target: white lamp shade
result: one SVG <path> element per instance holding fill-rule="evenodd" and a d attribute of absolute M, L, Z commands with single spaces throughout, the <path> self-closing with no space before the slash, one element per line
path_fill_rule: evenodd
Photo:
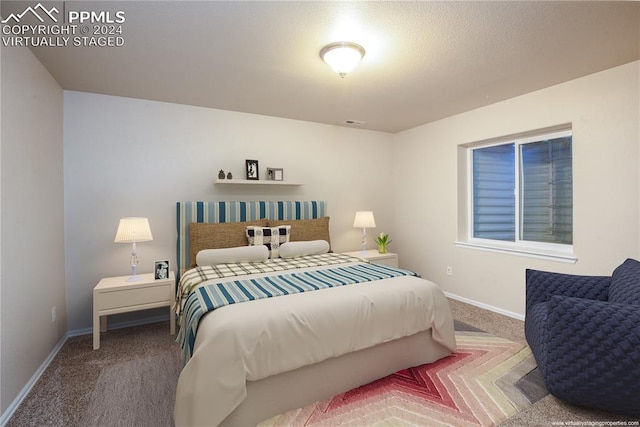
<path fill-rule="evenodd" d="M 119 224 L 114 242 L 117 243 L 130 243 L 151 241 L 153 238 L 147 218 L 135 217 L 121 218 Z"/>
<path fill-rule="evenodd" d="M 356 214 L 353 225 L 354 228 L 375 228 L 376 226 L 374 216 L 372 211 L 357 211 Z"/>

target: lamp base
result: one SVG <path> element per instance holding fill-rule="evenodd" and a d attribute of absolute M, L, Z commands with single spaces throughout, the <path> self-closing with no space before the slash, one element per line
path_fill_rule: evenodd
<path fill-rule="evenodd" d="M 361 242 L 362 246 L 362 251 L 363 253 L 366 252 L 367 240 L 366 228 L 363 227 L 363 233 Z"/>
<path fill-rule="evenodd" d="M 127 280 L 127 282 L 132 282 L 141 281 L 142 277 L 138 275 L 137 274 L 137 266 L 138 262 L 137 255 L 136 243 L 134 241 L 133 243 L 132 249 L 131 266 L 131 275 Z"/>

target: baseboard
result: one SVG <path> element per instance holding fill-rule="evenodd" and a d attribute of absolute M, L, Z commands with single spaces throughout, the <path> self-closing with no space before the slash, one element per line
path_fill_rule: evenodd
<path fill-rule="evenodd" d="M 524 321 L 524 315 L 513 312 L 496 307 L 473 300 L 453 294 L 448 292 L 444 292 L 447 297 L 484 309 L 513 318 Z"/>
<path fill-rule="evenodd" d="M 0 426 L 5 427 L 19 406 L 28 394 L 50 364 L 61 349 L 69 337 L 84 335 L 93 333 L 93 328 L 84 328 L 65 332 L 65 334 L 54 347 L 30 379 L 0 417 Z M 129 327 L 153 323 L 169 320 L 169 314 L 124 322 L 109 324 L 109 330 L 119 329 Z"/>
<path fill-rule="evenodd" d="M 108 323 L 108 330 L 113 330 L 142 325 L 164 321 L 168 321 L 170 315 L 166 314 L 157 316 L 116 323 Z M 77 336 L 84 335 L 93 333 L 93 328 L 81 328 L 83 329 L 78 329 L 66 332 L 68 337 Z"/>

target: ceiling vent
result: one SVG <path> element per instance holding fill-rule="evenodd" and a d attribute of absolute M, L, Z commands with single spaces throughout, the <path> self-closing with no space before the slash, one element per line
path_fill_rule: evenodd
<path fill-rule="evenodd" d="M 348 125 L 363 125 L 367 123 L 365 121 L 355 120 L 347 120 L 343 122 Z"/>

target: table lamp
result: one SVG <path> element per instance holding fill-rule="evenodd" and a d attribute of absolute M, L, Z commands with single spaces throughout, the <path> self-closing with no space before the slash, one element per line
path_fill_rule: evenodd
<path fill-rule="evenodd" d="M 363 232 L 362 241 L 362 251 L 365 252 L 367 243 L 366 228 L 375 228 L 376 226 L 374 216 L 372 211 L 357 211 L 356 214 L 353 225 L 354 228 L 362 228 Z"/>
<path fill-rule="evenodd" d="M 135 217 L 120 218 L 120 220 L 114 242 L 117 243 L 132 243 L 131 262 L 131 275 L 127 281 L 131 282 L 141 280 L 141 277 L 137 275 L 137 267 L 138 261 L 136 243 L 141 242 L 152 241 L 153 239 L 148 220 L 147 218 Z"/>

